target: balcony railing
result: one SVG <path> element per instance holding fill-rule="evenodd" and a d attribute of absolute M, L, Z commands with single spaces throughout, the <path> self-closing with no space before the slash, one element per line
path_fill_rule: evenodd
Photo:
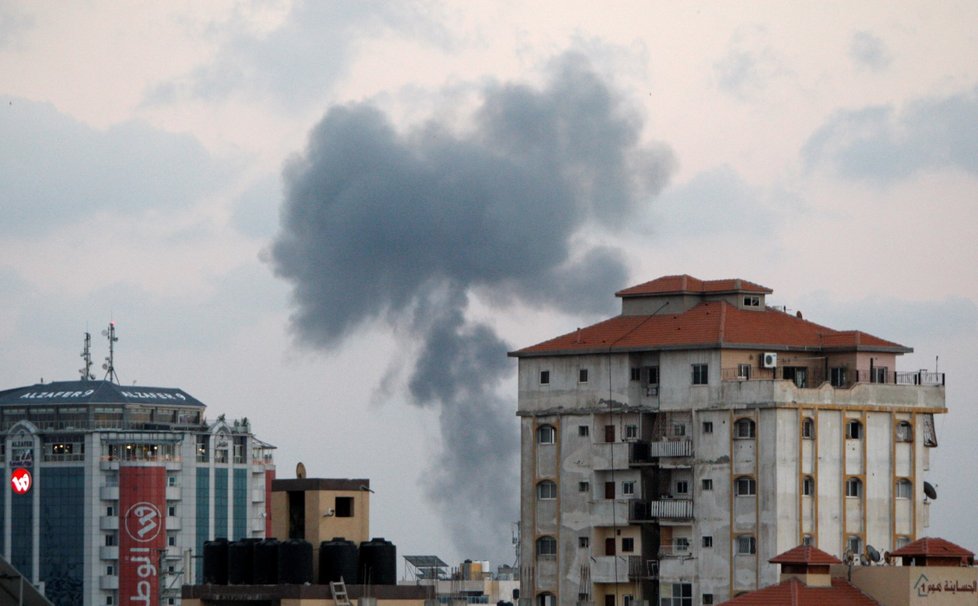
<path fill-rule="evenodd" d="M 670 440 L 642 441 L 631 443 L 629 451 L 629 461 L 636 464 L 645 463 L 653 463 L 663 457 L 688 457 L 693 455 L 693 445 L 692 440 L 685 438 Z"/>
<path fill-rule="evenodd" d="M 788 377 L 784 377 L 784 369 L 751 368 L 749 373 L 737 368 L 721 368 L 721 379 L 726 382 L 791 380 L 800 388 L 816 388 L 827 382 L 838 388 L 850 388 L 856 384 L 869 383 L 915 386 L 945 386 L 945 373 L 924 370 L 914 371 L 891 371 L 885 368 L 845 369 L 835 373 L 835 369 L 827 375 L 822 368 L 805 367 L 804 371 Z"/>
<path fill-rule="evenodd" d="M 686 520 L 693 518 L 693 501 L 689 499 L 661 499 L 663 500 L 636 501 L 631 504 L 629 518 L 631 522 L 648 522 L 660 519 Z"/>

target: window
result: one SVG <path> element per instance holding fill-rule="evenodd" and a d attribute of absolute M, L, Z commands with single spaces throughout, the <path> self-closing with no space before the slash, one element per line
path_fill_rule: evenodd
<path fill-rule="evenodd" d="M 117 544 L 116 535 L 112 534 L 107 534 L 104 538 L 104 542 L 105 546 L 116 546 Z"/>
<path fill-rule="evenodd" d="M 804 476 L 802 483 L 802 494 L 805 496 L 813 496 L 815 492 L 814 479 L 810 476 Z"/>
<path fill-rule="evenodd" d="M 638 426 L 633 424 L 629 425 L 626 425 L 625 430 L 625 439 L 638 439 Z"/>
<path fill-rule="evenodd" d="M 846 368 L 842 367 L 835 367 L 830 369 L 830 382 L 833 387 L 845 387 L 847 384 L 847 377 Z"/>
<path fill-rule="evenodd" d="M 744 296 L 744 307 L 759 307 L 760 305 L 758 296 Z"/>
<path fill-rule="evenodd" d="M 110 517 L 115 515 L 115 511 L 113 506 L 107 506 L 105 515 Z"/>
<path fill-rule="evenodd" d="M 672 437 L 680 437 L 685 436 L 686 432 L 686 425 L 679 423 L 674 423 L 672 426 Z"/>
<path fill-rule="evenodd" d="M 557 486 L 553 481 L 545 480 L 537 483 L 537 498 L 540 500 L 552 500 L 557 498 Z"/>
<path fill-rule="evenodd" d="M 108 576 L 114 576 L 115 574 L 115 570 L 113 565 L 108 565 L 107 567 L 106 565 L 106 570 L 105 574 Z"/>
<path fill-rule="evenodd" d="M 900 421 L 896 427 L 896 439 L 900 442 L 913 442 L 913 427 L 908 421 Z"/>
<path fill-rule="evenodd" d="M 846 439 L 861 439 L 862 435 L 862 426 L 861 422 L 855 419 L 851 419 L 847 421 L 846 428 Z"/>
<path fill-rule="evenodd" d="M 708 364 L 692 364 L 692 385 L 704 385 L 708 384 Z"/>
<path fill-rule="evenodd" d="M 177 515 L 176 512 L 176 506 L 168 506 L 168 510 L 167 515 L 171 517 L 175 517 Z"/>
<path fill-rule="evenodd" d="M 905 536 L 897 536 L 895 543 L 895 548 L 898 549 L 910 544 L 911 541 L 909 537 Z"/>
<path fill-rule="evenodd" d="M 550 382 L 550 372 L 549 370 L 545 370 L 540 372 L 540 384 L 549 384 Z"/>
<path fill-rule="evenodd" d="M 706 478 L 708 479 L 702 479 L 702 490 L 707 491 L 709 491 L 713 489 L 713 484 L 712 479 Z"/>
<path fill-rule="evenodd" d="M 578 483 L 578 486 L 579 492 L 586 493 L 590 491 L 590 486 L 589 482 L 585 481 L 583 481 Z"/>
<path fill-rule="evenodd" d="M 755 537 L 751 535 L 741 535 L 736 538 L 736 554 L 756 554 L 756 544 Z"/>
<path fill-rule="evenodd" d="M 345 497 L 337 496 L 335 499 L 335 517 L 353 517 L 354 513 L 354 501 L 353 497 Z"/>
<path fill-rule="evenodd" d="M 621 551 L 624 553 L 629 553 L 634 552 L 634 538 L 624 537 L 626 538 L 622 538 Z"/>
<path fill-rule="evenodd" d="M 871 377 L 870 381 L 873 383 L 886 383 L 887 381 L 888 371 L 887 367 L 876 367 L 871 369 Z"/>
<path fill-rule="evenodd" d="M 579 380 L 578 378 L 579 383 L 587 383 L 588 381 L 588 369 L 584 368 L 585 369 L 579 369 Z"/>
<path fill-rule="evenodd" d="M 557 550 L 557 543 L 555 538 L 551 536 L 542 536 L 536 542 L 536 554 L 538 558 L 552 558 L 556 556 Z"/>
<path fill-rule="evenodd" d="M 857 535 L 850 535 L 847 541 L 847 551 L 853 554 L 862 554 L 862 543 L 861 538 Z"/>
<path fill-rule="evenodd" d="M 105 601 L 106 606 L 113 606 L 114 602 L 114 596 L 110 595 L 106 596 Z"/>
<path fill-rule="evenodd" d="M 629 370 L 631 371 L 630 376 L 631 381 L 641 381 L 641 368 L 633 367 Z"/>
<path fill-rule="evenodd" d="M 703 536 L 701 542 L 703 548 L 712 548 L 713 544 L 713 540 L 712 536 Z"/>
<path fill-rule="evenodd" d="M 755 438 L 755 424 L 753 420 L 745 418 L 736 420 L 734 427 L 734 439 L 751 439 Z"/>
<path fill-rule="evenodd" d="M 658 385 L 660 381 L 659 378 L 659 366 L 650 366 L 646 368 L 646 373 L 647 383 L 650 385 Z"/>
<path fill-rule="evenodd" d="M 686 537 L 680 537 L 676 538 L 674 543 L 676 551 L 682 553 L 687 553 L 689 550 L 689 539 Z"/>
<path fill-rule="evenodd" d="M 176 546 L 176 536 L 174 535 L 168 535 L 167 540 L 168 538 L 168 543 L 166 543 L 170 546 Z"/>
<path fill-rule="evenodd" d="M 589 546 L 589 537 L 585 536 L 582 536 L 578 538 L 578 544 L 579 548 L 588 548 Z"/>
<path fill-rule="evenodd" d="M 622 494 L 628 496 L 635 494 L 635 481 L 623 481 L 622 484 Z"/>
<path fill-rule="evenodd" d="M 585 437 L 589 436 L 589 426 L 585 425 L 580 425 L 578 428 L 578 435 L 581 437 Z"/>
<path fill-rule="evenodd" d="M 812 546 L 814 545 L 813 538 L 811 534 L 804 534 L 802 538 L 802 545 L 807 546 Z"/>
<path fill-rule="evenodd" d="M 672 583 L 671 587 L 664 583 L 660 585 L 660 597 L 659 606 L 692 606 L 692 585 L 689 583 Z"/>
<path fill-rule="evenodd" d="M 908 499 L 912 497 L 912 485 L 910 481 L 906 479 L 900 479 L 896 481 L 895 494 L 896 498 Z"/>
<path fill-rule="evenodd" d="M 676 481 L 676 493 L 683 495 L 688 495 L 689 491 L 689 486 L 687 481 Z"/>
<path fill-rule="evenodd" d="M 741 380 L 749 380 L 750 376 L 751 368 L 751 364 L 738 364 L 737 369 L 737 378 Z"/>
<path fill-rule="evenodd" d="M 846 480 L 846 497 L 862 497 L 862 483 L 860 479 L 855 477 L 851 477 Z"/>
<path fill-rule="evenodd" d="M 553 426 L 549 425 L 542 425 L 537 430 L 537 440 L 539 444 L 555 444 L 555 430 Z"/>
<path fill-rule="evenodd" d="M 553 594 L 545 592 L 538 595 L 536 601 L 536 606 L 556 606 L 556 602 L 555 597 Z"/>
<path fill-rule="evenodd" d="M 814 439 L 815 435 L 815 427 L 814 420 L 811 418 L 805 417 L 802 422 L 802 435 L 803 439 Z"/>
<path fill-rule="evenodd" d="M 705 434 L 709 434 L 713 433 L 713 423 L 708 421 L 706 421 L 702 423 L 702 432 Z"/>
<path fill-rule="evenodd" d="M 706 606 L 714 604 L 714 599 L 713 594 L 709 593 L 703 593 L 702 596 L 702 604 Z"/>
<path fill-rule="evenodd" d="M 735 484 L 735 494 L 738 496 L 752 496 L 756 494 L 756 483 L 753 477 L 741 476 L 736 479 Z"/>
<path fill-rule="evenodd" d="M 177 486 L 177 477 L 172 475 L 171 475 L 169 476 L 168 477 L 168 486 L 172 487 Z"/>

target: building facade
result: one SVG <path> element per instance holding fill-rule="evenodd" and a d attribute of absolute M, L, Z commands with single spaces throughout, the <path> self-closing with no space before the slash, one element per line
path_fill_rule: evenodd
<path fill-rule="evenodd" d="M 861 554 L 867 545 L 893 550 L 918 538 L 928 523 L 928 500 L 924 492 L 931 448 L 937 446 L 933 416 L 945 412 L 943 375 L 923 371 L 897 372 L 896 359 L 912 349 L 859 331 L 837 331 L 765 305 L 771 289 L 742 280 L 703 281 L 689 276 L 668 276 L 615 293 L 622 301 L 621 315 L 509 354 L 519 359 L 518 415 L 521 420 L 521 582 L 524 598 L 542 606 L 581 604 L 620 606 L 635 603 L 690 606 L 715 603 L 777 581 L 777 569 L 767 560 L 799 544 L 809 544 L 836 555 Z"/>
<path fill-rule="evenodd" d="M 180 588 L 201 565 L 189 556 L 201 554 L 203 542 L 217 537 L 264 537 L 271 526 L 269 494 L 274 471 L 270 446 L 255 438 L 247 420 L 206 422 L 204 404 L 178 388 L 127 387 L 108 381 L 87 380 L 39 384 L 0 392 L 0 456 L 7 481 L 0 503 L 0 552 L 57 605 L 180 604 Z"/>

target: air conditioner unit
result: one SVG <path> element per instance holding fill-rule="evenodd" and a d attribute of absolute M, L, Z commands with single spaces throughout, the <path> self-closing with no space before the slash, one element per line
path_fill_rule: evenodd
<path fill-rule="evenodd" d="M 763 354 L 763 368 L 777 368 L 777 353 L 771 352 L 767 352 Z"/>
<path fill-rule="evenodd" d="M 658 386 L 648 386 L 647 389 L 647 396 L 651 397 L 655 397 L 658 396 L 658 392 L 659 390 Z"/>

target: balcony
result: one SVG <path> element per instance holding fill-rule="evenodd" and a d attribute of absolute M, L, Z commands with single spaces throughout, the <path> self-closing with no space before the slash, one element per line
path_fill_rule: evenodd
<path fill-rule="evenodd" d="M 263 503 L 265 500 L 265 491 L 264 486 L 260 488 L 256 488 L 251 491 L 251 499 L 252 503 Z"/>
<path fill-rule="evenodd" d="M 102 516 L 100 519 L 100 530 L 119 530 L 119 518 L 115 516 Z"/>
<path fill-rule="evenodd" d="M 857 384 L 883 384 L 913 386 L 945 386 L 945 373 L 922 370 L 905 372 L 901 371 L 891 371 L 885 368 L 841 369 L 832 369 L 827 376 L 824 368 L 800 367 L 801 373 L 793 369 L 791 375 L 787 377 L 786 368 L 780 367 L 775 369 L 765 368 L 753 368 L 747 373 L 737 368 L 721 368 L 721 379 L 725 382 L 744 382 L 782 380 L 793 382 L 798 388 L 816 388 L 827 382 L 836 388 L 848 389 Z"/>
<path fill-rule="evenodd" d="M 99 546 L 99 558 L 103 560 L 117 560 L 118 558 L 119 549 L 118 546 Z"/>
<path fill-rule="evenodd" d="M 102 590 L 117 590 L 119 587 L 119 577 L 117 576 L 104 575 L 99 577 L 99 588 Z"/>
<path fill-rule="evenodd" d="M 181 530 L 182 525 L 181 522 L 181 518 L 174 516 L 167 516 L 166 519 L 165 526 L 166 530 L 171 531 L 176 531 Z"/>
<path fill-rule="evenodd" d="M 100 498 L 103 500 L 108 500 L 117 501 L 119 498 L 119 486 L 100 486 Z"/>
<path fill-rule="evenodd" d="M 629 462 L 634 465 L 652 464 L 658 462 L 661 457 L 691 457 L 693 453 L 693 444 L 691 439 L 683 438 L 670 440 L 642 441 L 631 443 L 629 451 Z"/>
<path fill-rule="evenodd" d="M 181 500 L 181 487 L 177 486 L 167 486 L 165 490 L 165 497 L 167 501 L 176 501 Z"/>
<path fill-rule="evenodd" d="M 633 501 L 629 513 L 629 521 L 635 523 L 665 520 L 689 520 L 693 518 L 693 501 L 689 499 L 661 499 L 663 500 L 640 501 Z"/>

